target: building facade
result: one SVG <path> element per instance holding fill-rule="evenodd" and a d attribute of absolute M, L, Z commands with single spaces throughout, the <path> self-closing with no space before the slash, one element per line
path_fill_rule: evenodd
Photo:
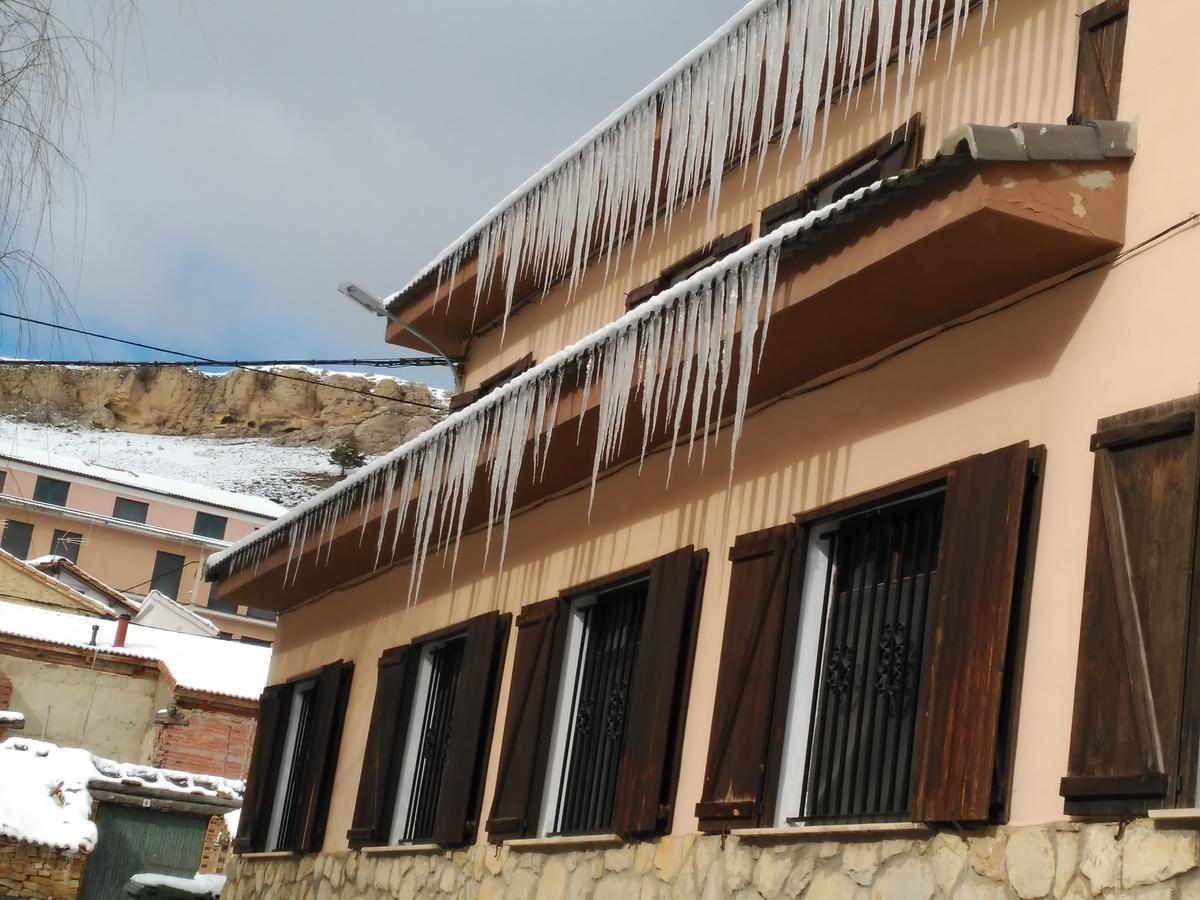
<path fill-rule="evenodd" d="M 1193 123 L 1178 111 L 1200 10 L 1189 3 L 1068 0 L 887 4 L 763 0 L 532 180 L 389 301 L 394 314 L 464 362 L 465 389 L 446 422 L 209 562 L 222 597 L 261 597 L 281 618 L 227 895 L 607 897 L 1186 897 L 1198 891 L 1199 630 L 1194 581 L 1200 470 L 1194 282 L 1200 184 L 1189 176 Z M 390 341 L 417 340 L 394 324 Z"/>
<path fill-rule="evenodd" d="M 138 600 L 155 590 L 184 604 L 203 608 L 227 638 L 270 644 L 274 633 L 274 612 L 260 607 L 226 602 L 214 595 L 201 573 L 204 558 L 268 523 L 283 510 L 272 501 L 49 455 L 39 458 L 0 455 L 0 547 L 19 559 L 66 558 L 105 583 Z"/>

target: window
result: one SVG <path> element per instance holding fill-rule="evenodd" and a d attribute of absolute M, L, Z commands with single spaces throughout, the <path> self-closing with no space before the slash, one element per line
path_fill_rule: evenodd
<path fill-rule="evenodd" d="M 38 475 L 36 480 L 33 499 L 38 502 L 61 506 L 66 506 L 69 489 L 69 482 Z"/>
<path fill-rule="evenodd" d="M 706 555 L 687 547 L 600 582 L 567 589 L 560 598 L 526 606 L 517 620 L 517 644 L 495 793 L 487 830 L 491 842 L 553 834 L 599 834 L 646 835 L 664 832 L 672 818 L 698 613 L 698 595 Z"/>
<path fill-rule="evenodd" d="M 214 596 L 210 596 L 206 604 L 206 608 L 213 611 L 237 615 L 239 608 L 238 604 L 233 602 L 224 600 Z"/>
<path fill-rule="evenodd" d="M 283 850 L 314 852 L 322 848 L 331 789 L 340 743 L 346 705 L 354 664 L 339 660 L 313 673 L 267 687 L 260 698 L 259 716 L 238 835 L 233 845 L 236 852 Z"/>
<path fill-rule="evenodd" d="M 246 613 L 248 617 L 266 621 L 276 621 L 278 614 L 274 610 L 252 607 L 248 607 Z"/>
<path fill-rule="evenodd" d="M 5 522 L 2 539 L 0 539 L 0 548 L 21 560 L 28 559 L 32 537 L 33 524 L 10 519 Z"/>
<path fill-rule="evenodd" d="M 144 502 L 122 498 L 116 498 L 113 510 L 113 517 L 128 521 L 145 524 L 148 512 L 148 504 Z"/>
<path fill-rule="evenodd" d="M 226 632 L 219 632 L 217 636 L 220 640 L 232 641 L 233 637 L 232 633 Z"/>
<path fill-rule="evenodd" d="M 7 470 L 0 470 L 0 492 L 3 492 L 6 483 Z"/>
<path fill-rule="evenodd" d="M 156 554 L 151 580 L 151 590 L 156 590 L 172 599 L 178 599 L 182 573 L 186 561 L 183 556 L 159 550 Z"/>
<path fill-rule="evenodd" d="M 478 388 L 461 392 L 450 398 L 449 411 L 454 412 L 467 406 L 496 390 L 526 371 L 534 365 L 531 353 L 526 355 L 482 382 Z"/>
<path fill-rule="evenodd" d="M 1193 561 L 1197 536 L 1197 503 L 1200 498 L 1200 438 L 1196 426 L 1200 397 L 1192 396 L 1100 420 L 1091 441 L 1094 463 L 1073 718 L 1067 773 L 1060 785 L 1067 815 L 1133 818 L 1157 808 L 1197 806 L 1200 733 L 1200 637 Z"/>
<path fill-rule="evenodd" d="M 797 219 L 814 210 L 827 206 L 858 189 L 895 175 L 914 166 L 920 158 L 923 129 L 918 113 L 893 133 L 876 141 L 808 184 L 802 190 L 763 209 L 760 221 L 760 235 L 771 232 L 784 223 Z"/>
<path fill-rule="evenodd" d="M 798 522 L 740 536 L 731 550 L 729 598 L 702 799 L 695 808 L 702 830 L 883 821 L 1003 822 L 1007 810 L 1017 679 L 1028 585 L 1027 538 L 1036 508 L 1041 452 L 1020 444 L 957 462 L 899 484 L 798 516 Z M 958 688 L 965 681 L 975 686 L 969 696 Z"/>
<path fill-rule="evenodd" d="M 258 646 L 268 647 L 272 645 L 270 641 L 262 639 L 254 638 L 247 636 L 243 636 L 238 640 L 242 643 Z"/>
<path fill-rule="evenodd" d="M 386 651 L 380 659 L 374 706 L 349 842 L 353 847 L 413 843 L 436 843 L 446 847 L 470 844 L 476 833 L 491 731 L 511 616 L 493 612 L 478 616 L 450 629 Z"/>
<path fill-rule="evenodd" d="M 821 523 L 811 529 L 805 549 L 805 577 L 800 589 L 800 624 L 784 748 L 779 807 L 788 820 L 816 823 L 854 819 L 910 820 L 910 762 L 914 748 L 917 709 L 945 492 L 940 488 L 930 495 L 873 508 L 858 514 Z"/>
<path fill-rule="evenodd" d="M 1088 121 L 1117 119 L 1122 73 L 1122 66 L 1128 11 L 1128 0 L 1106 0 L 1081 15 L 1076 79 L 1073 109 L 1068 124 L 1081 124 Z"/>
<path fill-rule="evenodd" d="M 727 236 L 722 235 L 663 270 L 657 278 L 629 292 L 626 298 L 626 310 L 633 309 L 661 292 L 722 259 L 748 243 L 751 236 L 751 226 L 747 226 Z"/>
<path fill-rule="evenodd" d="M 625 743 L 630 683 L 639 648 L 648 582 L 645 578 L 607 590 L 572 599 L 568 606 L 566 644 L 551 741 L 551 754 L 541 820 L 544 833 L 570 835 L 609 832 L 612 828 L 619 770 Z"/>
<path fill-rule="evenodd" d="M 53 533 L 50 551 L 51 555 L 63 557 L 77 564 L 80 548 L 83 540 L 82 535 L 77 533 L 56 529 Z"/>
<path fill-rule="evenodd" d="M 197 511 L 194 524 L 193 533 L 199 536 L 220 540 L 224 540 L 227 523 L 227 517 Z"/>

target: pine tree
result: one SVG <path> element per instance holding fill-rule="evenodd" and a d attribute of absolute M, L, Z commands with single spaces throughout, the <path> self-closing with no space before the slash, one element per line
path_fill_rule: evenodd
<path fill-rule="evenodd" d="M 366 463 L 366 456 L 361 449 L 355 437 L 351 435 L 337 443 L 330 452 L 330 461 L 341 468 L 341 476 L 345 475 L 347 470 L 360 467 Z"/>

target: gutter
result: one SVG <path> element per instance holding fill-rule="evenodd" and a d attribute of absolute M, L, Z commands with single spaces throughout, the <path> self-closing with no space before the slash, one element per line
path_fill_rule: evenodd
<path fill-rule="evenodd" d="M 92 513 L 5 494 L 0 494 L 0 504 L 61 517 L 68 519 L 154 537 L 162 537 L 210 550 L 220 550 L 230 546 L 230 542 L 207 538 L 187 533 L 145 525 L 96 513 Z"/>

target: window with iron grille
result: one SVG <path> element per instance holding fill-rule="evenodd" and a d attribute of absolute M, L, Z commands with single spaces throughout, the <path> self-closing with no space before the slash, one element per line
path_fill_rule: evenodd
<path fill-rule="evenodd" d="M 314 680 L 296 684 L 293 690 L 284 734 L 280 766 L 271 804 L 266 846 L 267 850 L 281 850 L 296 847 L 302 801 L 301 784 L 313 743 L 314 714 L 318 683 Z"/>
<path fill-rule="evenodd" d="M 453 714 L 466 639 L 461 635 L 450 640 L 428 643 L 420 647 L 414 701 L 411 708 L 389 843 L 425 843 L 432 840 L 453 726 Z"/>
<path fill-rule="evenodd" d="M 564 658 L 551 743 L 551 760 L 547 772 L 548 781 L 542 813 L 542 829 L 545 834 L 566 835 L 611 832 L 629 714 L 630 689 L 640 642 L 649 581 L 645 578 L 570 600 Z"/>
<path fill-rule="evenodd" d="M 908 820 L 921 679 L 925 661 L 930 602 L 937 571 L 944 491 L 938 490 L 921 497 L 883 505 L 812 528 L 807 545 L 791 706 L 786 734 L 779 813 L 786 822 L 815 823 Z"/>
<path fill-rule="evenodd" d="M 52 536 L 51 555 L 63 557 L 74 563 L 78 562 L 80 549 L 83 539 L 81 534 L 63 530 L 55 529 Z"/>

